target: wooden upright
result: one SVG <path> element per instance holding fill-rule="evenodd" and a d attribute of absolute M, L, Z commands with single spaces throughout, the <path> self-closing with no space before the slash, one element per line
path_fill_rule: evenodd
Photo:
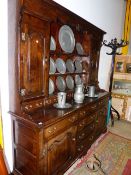
<path fill-rule="evenodd" d="M 20 0 L 15 4 L 16 0 L 12 0 L 16 7 L 16 15 L 15 19 L 16 23 L 15 32 L 15 39 L 10 46 L 12 50 L 15 54 L 9 58 L 9 70 L 10 92 L 10 114 L 12 119 L 13 137 L 14 168 L 13 173 L 17 175 L 54 175 L 63 174 L 73 163 L 77 159 L 86 153 L 92 144 L 100 135 L 102 133 L 106 132 L 106 120 L 107 108 L 109 93 L 100 90 L 98 83 L 98 78 L 99 56 L 101 45 L 105 32 L 78 16 L 54 2 L 50 0 Z M 72 108 L 68 109 L 57 109 L 52 105 L 57 102 L 57 94 L 58 90 L 56 84 L 57 77 L 61 75 L 65 80 L 68 75 L 72 76 L 75 81 L 75 75 L 78 75 L 85 80 L 85 85 L 95 85 L 98 94 L 99 94 L 98 98 L 90 98 L 86 97 L 83 103 L 79 105 L 73 102 L 74 87 L 71 91 L 67 87 L 66 89 L 68 102 L 72 104 Z M 75 72 L 71 73 L 67 72 L 63 74 L 57 72 L 53 74 L 49 74 L 50 64 L 50 57 L 54 59 L 61 58 L 65 61 L 69 58 L 74 61 L 77 56 L 82 60 L 88 59 L 88 66 L 83 65 L 86 69 L 83 68 L 82 72 Z M 84 50 L 84 53 L 80 55 L 77 51 L 75 47 L 72 53 L 67 53 L 62 50 L 59 41 L 58 34 L 62 25 L 68 25 L 73 31 L 76 43 L 80 42 Z M 50 39 L 52 35 L 56 43 L 56 50 L 50 52 Z M 49 95 L 49 78 L 55 83 L 55 89 L 53 93 Z M 11 25 L 15 24 L 11 21 L 10 20 Z"/>

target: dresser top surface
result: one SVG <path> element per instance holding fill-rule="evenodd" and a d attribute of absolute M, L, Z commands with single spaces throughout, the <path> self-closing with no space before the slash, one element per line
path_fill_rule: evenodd
<path fill-rule="evenodd" d="M 30 122 L 40 127 L 44 126 L 45 125 L 49 125 L 63 119 L 68 115 L 72 114 L 74 112 L 80 111 L 81 109 L 85 107 L 85 106 L 90 108 L 90 104 L 91 105 L 94 103 L 96 103 L 102 99 L 108 96 L 110 94 L 107 92 L 102 92 L 101 94 L 100 92 L 98 98 L 93 98 L 85 97 L 84 101 L 85 102 L 81 104 L 77 104 L 72 101 L 69 101 L 70 104 L 72 104 L 72 107 L 68 109 L 56 109 L 52 104 L 51 106 L 46 108 L 42 108 L 38 110 L 28 113 L 28 114 L 21 118 L 21 120 L 25 120 Z"/>

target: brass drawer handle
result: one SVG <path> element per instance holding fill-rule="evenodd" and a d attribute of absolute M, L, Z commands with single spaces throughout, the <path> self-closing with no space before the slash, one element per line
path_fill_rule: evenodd
<path fill-rule="evenodd" d="M 84 147 L 82 144 L 78 149 L 78 151 L 81 151 Z"/>
<path fill-rule="evenodd" d="M 93 115 L 92 114 L 91 119 L 94 119 L 95 117 L 95 115 Z"/>
<path fill-rule="evenodd" d="M 72 141 L 76 141 L 76 138 L 72 138 Z"/>
<path fill-rule="evenodd" d="M 79 137 L 79 139 L 83 139 L 85 135 L 85 133 L 82 133 Z"/>
<path fill-rule="evenodd" d="M 82 116 L 86 114 L 86 111 L 81 111 L 80 114 L 80 116 Z"/>
<path fill-rule="evenodd" d="M 102 115 L 104 114 L 104 111 L 100 111 L 99 114 Z"/>
<path fill-rule="evenodd" d="M 82 124 L 81 122 L 79 126 L 81 127 L 85 125 L 85 122 L 83 120 Z"/>
<path fill-rule="evenodd" d="M 50 132 L 50 134 L 55 132 L 57 128 L 55 126 L 53 129 L 48 131 L 49 134 Z"/>
<path fill-rule="evenodd" d="M 76 117 L 77 116 L 74 116 L 68 120 L 73 123 L 74 121 L 75 123 Z"/>
<path fill-rule="evenodd" d="M 50 131 L 49 129 L 48 133 L 52 133 L 51 129 Z"/>
<path fill-rule="evenodd" d="M 98 106 L 96 105 L 90 107 L 93 109 L 94 109 Z"/>
<path fill-rule="evenodd" d="M 90 126 L 91 131 L 93 128 L 94 130 L 94 125 Z"/>
<path fill-rule="evenodd" d="M 92 135 L 89 139 L 91 142 L 93 140 L 93 136 Z"/>

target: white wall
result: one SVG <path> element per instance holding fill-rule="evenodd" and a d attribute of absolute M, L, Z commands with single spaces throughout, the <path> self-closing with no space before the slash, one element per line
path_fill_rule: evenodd
<path fill-rule="evenodd" d="M 104 38 L 105 39 L 108 41 L 116 37 L 116 38 L 121 39 L 124 22 L 125 8 L 125 1 L 123 0 L 76 0 L 53 0 L 65 7 L 77 14 L 85 19 L 103 30 L 107 32 L 107 33 Z M 105 89 L 108 90 L 109 82 L 109 76 L 111 60 L 111 56 L 107 56 L 106 53 L 109 50 L 103 46 L 101 50 L 100 60 L 99 73 L 99 77 L 100 87 Z"/>
<path fill-rule="evenodd" d="M 1 98 L 2 116 L 3 128 L 4 146 L 4 150 L 6 158 L 7 159 L 9 168 L 12 170 L 13 166 L 12 161 L 13 163 L 12 152 L 12 144 L 11 125 L 11 121 L 9 113 L 8 115 L 9 107 L 9 91 L 8 72 L 8 14 L 8 0 L 3 0 L 5 1 L 0 1 L 0 19 L 1 23 L 0 30 L 0 51 L 1 55 L 0 62 L 0 80 Z"/>

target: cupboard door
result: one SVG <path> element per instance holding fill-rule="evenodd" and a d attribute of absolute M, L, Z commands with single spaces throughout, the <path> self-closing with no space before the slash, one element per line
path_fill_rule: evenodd
<path fill-rule="evenodd" d="M 59 171 L 65 166 L 69 163 L 70 163 L 72 159 L 75 155 L 75 150 L 76 148 L 75 143 L 76 145 L 75 136 L 76 128 L 71 128 L 69 129 L 53 139 L 48 142 L 48 175 L 53 174 L 58 174 Z"/>
<path fill-rule="evenodd" d="M 48 58 L 47 60 L 49 53 L 49 39 L 50 25 L 48 21 L 45 21 L 30 15 L 24 14 L 22 19 L 20 35 L 20 47 L 21 51 L 20 58 L 20 90 L 21 96 L 37 96 L 44 95 L 48 92 L 45 91 L 49 88 L 45 86 L 48 86 L 46 82 L 47 82 L 46 77 L 47 79 L 48 72 L 47 67 L 48 69 Z"/>
<path fill-rule="evenodd" d="M 96 125 L 96 133 L 98 133 L 98 136 L 100 132 L 106 128 L 106 121 L 107 111 L 107 107 L 104 107 L 104 108 L 98 111 L 97 116 L 95 121 Z"/>

